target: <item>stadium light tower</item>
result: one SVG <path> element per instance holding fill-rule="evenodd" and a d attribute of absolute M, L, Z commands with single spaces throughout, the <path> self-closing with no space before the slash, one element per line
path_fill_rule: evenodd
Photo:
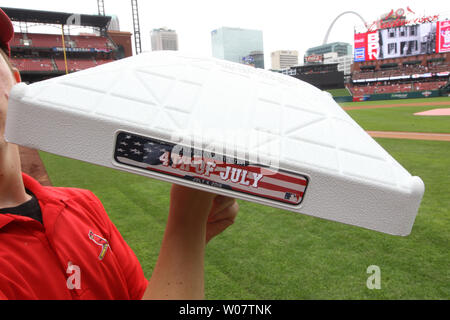
<path fill-rule="evenodd" d="M 345 11 L 337 16 L 333 21 L 329 27 L 326 34 L 324 39 L 323 44 L 327 44 L 329 35 L 331 31 L 332 28 L 337 20 L 342 16 L 346 14 L 353 14 L 357 16 L 361 19 L 364 24 L 365 27 L 367 27 L 367 23 L 361 15 L 354 11 Z"/>
<path fill-rule="evenodd" d="M 104 0 L 97 0 L 98 10 L 98 15 L 101 16 L 105 16 L 105 13 Z M 105 36 L 107 32 L 107 28 L 105 27 L 101 27 L 100 30 L 101 35 Z"/>
<path fill-rule="evenodd" d="M 105 13 L 104 0 L 97 0 L 98 8 L 98 14 L 104 16 L 105 16 Z"/>
<path fill-rule="evenodd" d="M 131 0 L 132 9 L 133 25 L 134 30 L 135 48 L 136 54 L 142 53 L 141 44 L 140 29 L 139 22 L 138 5 L 137 0 Z"/>

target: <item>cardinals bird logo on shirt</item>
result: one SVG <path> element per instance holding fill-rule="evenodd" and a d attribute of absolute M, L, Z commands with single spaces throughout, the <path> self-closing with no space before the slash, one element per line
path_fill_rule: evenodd
<path fill-rule="evenodd" d="M 89 234 L 89 239 L 93 241 L 96 244 L 102 247 L 101 251 L 98 257 L 99 260 L 103 260 L 104 257 L 109 247 L 109 244 L 107 240 L 94 233 L 90 230 L 88 236 Z"/>

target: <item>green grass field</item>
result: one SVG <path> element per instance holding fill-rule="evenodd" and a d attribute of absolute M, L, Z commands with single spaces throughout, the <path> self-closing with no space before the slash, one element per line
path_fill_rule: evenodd
<path fill-rule="evenodd" d="M 347 96 L 351 96 L 350 92 L 345 88 L 340 88 L 342 89 L 333 89 L 325 90 L 330 93 L 335 97 Z"/>
<path fill-rule="evenodd" d="M 450 116 L 417 116 L 413 113 L 439 108 L 450 108 L 450 98 L 431 98 L 429 99 L 417 99 L 361 102 L 348 104 L 349 103 L 341 104 L 343 106 L 352 106 L 379 105 L 397 103 L 407 103 L 440 102 L 448 102 L 448 105 L 430 106 L 419 106 L 384 108 L 347 110 L 347 113 L 366 130 L 383 131 L 408 131 L 419 132 L 442 133 L 450 133 Z"/>
<path fill-rule="evenodd" d="M 366 130 L 385 131 L 407 131 L 420 132 L 443 133 L 450 133 L 450 116 L 418 116 L 413 114 L 415 113 L 437 108 L 435 107 L 396 107 L 394 108 L 365 109 L 349 110 L 346 112 Z M 441 106 L 438 108 L 445 107 L 446 106 Z M 449 101 L 449 108 L 450 106 L 450 99 Z"/>
<path fill-rule="evenodd" d="M 247 202 L 239 201 L 241 210 L 235 224 L 208 245 L 206 255 L 206 298 L 212 299 L 450 299 L 449 243 L 450 209 L 450 170 L 450 150 L 448 142 L 378 139 L 379 143 L 413 174 L 422 177 L 426 186 L 425 195 L 411 235 L 404 237 L 397 237 Z M 146 276 L 150 277 L 156 261 L 166 222 L 169 202 L 170 184 L 41 152 L 41 156 L 54 185 L 77 187 L 90 189 L 100 198 L 111 218 L 139 258 Z M 367 269 L 372 264 L 381 268 L 381 290 L 370 290 L 366 287 Z"/>

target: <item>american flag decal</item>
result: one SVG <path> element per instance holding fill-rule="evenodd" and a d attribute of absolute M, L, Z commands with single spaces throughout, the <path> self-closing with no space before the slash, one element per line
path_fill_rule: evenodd
<path fill-rule="evenodd" d="M 292 205 L 299 205 L 303 199 L 308 183 L 307 177 L 302 175 L 274 169 L 264 166 L 234 159 L 225 158 L 224 156 L 212 153 L 207 158 L 201 150 L 176 148 L 175 144 L 162 141 L 122 131 L 117 134 L 114 153 L 114 158 L 116 162 L 131 168 L 138 168 L 172 176 L 181 179 L 222 189 L 226 189 L 256 197 L 264 198 Z M 190 154 L 183 154 L 183 150 L 190 150 L 190 152 L 184 152 Z"/>

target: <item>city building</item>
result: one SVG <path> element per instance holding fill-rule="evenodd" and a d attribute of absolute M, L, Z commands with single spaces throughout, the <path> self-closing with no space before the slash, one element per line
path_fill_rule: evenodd
<path fill-rule="evenodd" d="M 212 53 L 213 57 L 239 63 L 251 64 L 248 57 L 252 55 L 254 62 L 259 61 L 254 67 L 264 68 L 263 41 L 262 31 L 258 30 L 224 27 L 211 31 Z"/>
<path fill-rule="evenodd" d="M 154 29 L 151 32 L 151 41 L 152 51 L 161 50 L 178 50 L 178 36 L 175 30 L 169 29 L 165 27 L 164 28 Z"/>
<path fill-rule="evenodd" d="M 353 63 L 353 55 L 351 55 L 339 56 L 337 52 L 331 52 L 323 54 L 323 64 L 331 64 L 336 63 L 338 64 L 337 68 L 339 72 L 340 71 L 344 72 L 344 75 L 347 76 L 351 74 L 351 66 Z"/>
<path fill-rule="evenodd" d="M 253 51 L 248 55 L 253 59 L 254 63 L 254 67 L 264 69 L 264 55 L 263 51 Z"/>
<path fill-rule="evenodd" d="M 290 50 L 280 50 L 271 53 L 271 64 L 272 69 L 276 70 L 280 70 L 290 68 L 290 67 L 298 65 L 298 51 Z"/>
<path fill-rule="evenodd" d="M 313 55 L 322 55 L 326 53 L 335 52 L 338 54 L 338 57 L 344 56 L 351 55 L 353 54 L 352 50 L 352 46 L 350 44 L 342 42 L 335 42 L 331 43 L 325 44 L 322 45 L 310 48 L 306 51 L 305 56 L 306 57 Z"/>

